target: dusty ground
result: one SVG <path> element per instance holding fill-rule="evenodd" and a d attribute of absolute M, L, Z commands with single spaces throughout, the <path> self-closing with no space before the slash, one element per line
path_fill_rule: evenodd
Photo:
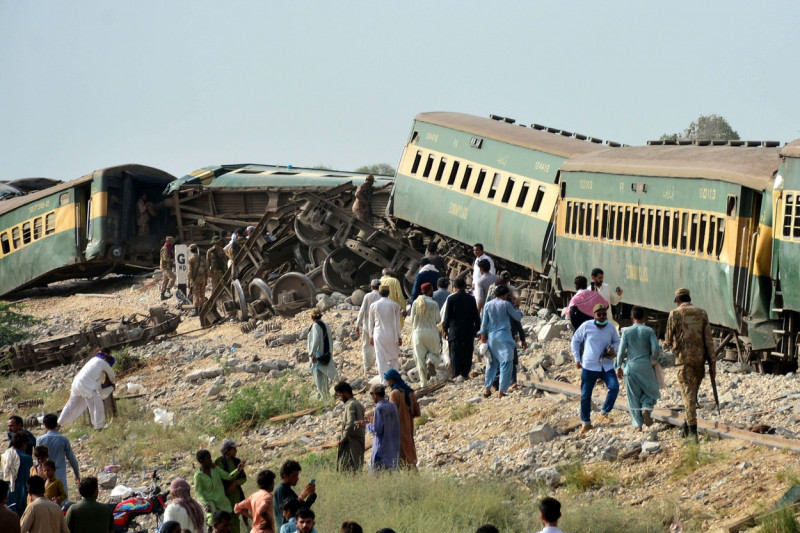
<path fill-rule="evenodd" d="M 676 507 L 675 517 L 688 517 L 698 530 L 708 531 L 736 517 L 760 510 L 777 501 L 800 472 L 797 455 L 754 446 L 738 440 L 701 442 L 702 463 L 692 473 L 681 467 L 688 454 L 674 428 L 657 423 L 648 434 L 633 433 L 627 413 L 616 411 L 614 425 L 596 429 L 582 440 L 573 429 L 578 422 L 578 400 L 557 395 L 543 394 L 525 383 L 525 372 L 520 373 L 521 387 L 506 398 L 479 399 L 483 376 L 461 383 L 450 383 L 423 400 L 427 422 L 417 429 L 420 469 L 469 477 L 489 475 L 507 477 L 537 486 L 536 469 L 581 461 L 585 470 L 609 473 L 601 487 L 590 489 L 590 495 L 611 496 L 623 505 L 637 506 L 660 500 Z M 141 351 L 147 358 L 144 368 L 120 379 L 120 396 L 128 382 L 141 384 L 146 396 L 130 401 L 148 409 L 160 407 L 176 413 L 176 417 L 210 407 L 211 412 L 224 406 L 236 389 L 271 379 L 268 374 L 239 371 L 252 360 L 284 360 L 301 373 L 307 372 L 307 363 L 297 361 L 306 348 L 303 340 L 268 349 L 264 342 L 286 333 L 300 333 L 310 323 L 306 311 L 293 319 L 275 318 L 251 334 L 242 334 L 239 323 L 226 323 L 198 332 L 199 320 L 186 316 L 176 333 L 187 333 Z M 766 423 L 788 437 L 800 432 L 796 411 L 800 411 L 798 377 L 719 372 L 720 393 L 728 400 L 719 419 L 708 402 L 699 416 L 745 427 Z M 119 278 L 81 289 L 89 294 L 60 295 L 58 291 L 33 291 L 23 295 L 27 312 L 46 320 L 40 332 L 53 334 L 76 328 L 86 321 L 99 318 L 119 318 L 160 304 L 157 289 L 132 290 L 133 279 Z M 283 458 L 308 452 L 309 447 L 335 441 L 340 410 L 330 407 L 319 413 L 278 425 L 267 425 L 232 437 L 247 443 L 240 453 L 254 464 L 275 467 Z M 371 376 L 361 368 L 360 342 L 350 338 L 355 311 L 331 309 L 325 316 L 332 329 L 343 327 L 338 335 L 343 351 L 335 354 L 341 378 L 366 382 Z M 23 374 L 23 380 L 35 387 L 46 383 L 55 396 L 65 398 L 75 367 Z M 528 372 L 544 353 L 554 358 L 568 347 L 564 338 L 533 345 L 520 359 Z M 74 444 L 87 471 L 99 471 L 103 466 L 92 456 L 94 433 L 80 430 L 87 435 Z M 551 441 L 531 447 L 527 435 L 534 425 L 545 422 L 565 432 Z M 189 383 L 184 377 L 195 370 L 223 366 L 227 369 L 224 384 L 210 378 Z M 621 458 L 626 450 L 635 449 L 645 437 L 662 445 L 658 454 Z M 547 376 L 577 383 L 580 375 L 570 364 L 551 367 Z M 660 406 L 680 407 L 679 395 L 674 389 L 665 392 Z M 191 458 L 169 458 L 174 469 L 190 473 Z M 140 472 L 120 472 L 120 483 L 141 484 Z M 21 410 L 22 415 L 40 414 L 42 407 Z M 674 369 L 666 369 L 668 385 L 674 383 Z M 203 445 L 203 434 L 184 436 Z M 9 399 L 3 406 L 6 413 L 17 410 Z M 220 392 L 208 398 L 208 390 L 218 384 Z M 371 402 L 365 394 L 356 395 L 366 406 Z M 410 332 L 406 329 L 403 345 L 408 346 Z M 555 494 L 568 489 L 562 482 Z M 178 308 L 174 300 L 168 301 L 170 308 Z M 274 443 L 291 443 L 273 449 Z M 605 392 L 598 387 L 597 398 Z"/>

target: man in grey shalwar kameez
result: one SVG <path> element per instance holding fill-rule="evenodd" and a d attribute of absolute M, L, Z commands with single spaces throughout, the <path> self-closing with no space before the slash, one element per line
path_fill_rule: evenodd
<path fill-rule="evenodd" d="M 633 425 L 640 432 L 643 424 L 649 426 L 653 423 L 651 412 L 660 396 L 659 388 L 653 365 L 653 360 L 657 359 L 660 350 L 656 335 L 653 329 L 644 324 L 645 317 L 643 308 L 634 305 L 631 314 L 634 324 L 623 330 L 616 362 L 618 378 L 622 379 L 624 375 L 628 405 Z"/>
<path fill-rule="evenodd" d="M 337 470 L 344 471 L 361 472 L 364 463 L 365 441 L 365 428 L 358 424 L 365 419 L 365 410 L 361 403 L 353 398 L 353 392 L 351 386 L 345 380 L 335 385 L 334 390 L 338 398 L 344 405 L 344 415 L 340 433 L 340 439 L 338 443 L 337 462 Z"/>
<path fill-rule="evenodd" d="M 309 331 L 308 340 L 308 352 L 311 371 L 316 383 L 319 398 L 325 400 L 330 398 L 330 382 L 337 379 L 337 369 L 332 357 L 332 348 L 333 340 L 328 326 L 321 321 L 322 313 L 317 307 L 310 312 L 313 323 Z"/>

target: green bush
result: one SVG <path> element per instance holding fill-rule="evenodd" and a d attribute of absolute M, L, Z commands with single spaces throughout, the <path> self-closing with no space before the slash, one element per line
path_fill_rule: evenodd
<path fill-rule="evenodd" d="M 257 386 L 244 388 L 236 393 L 222 410 L 219 416 L 222 427 L 227 430 L 250 428 L 267 422 L 269 418 L 279 415 L 290 413 L 313 407 L 321 407 L 322 403 L 315 399 L 315 389 L 308 379 L 297 379 L 297 376 L 290 375 L 262 383 Z"/>
<path fill-rule="evenodd" d="M 451 421 L 457 421 L 461 419 L 465 418 L 477 412 L 477 408 L 473 404 L 465 403 L 461 405 L 452 409 L 450 417 Z"/>
<path fill-rule="evenodd" d="M 33 326 L 42 322 L 42 320 L 36 317 L 19 312 L 22 307 L 16 304 L 0 302 L 0 346 L 11 344 L 26 339 L 32 335 L 23 329 Z"/>
<path fill-rule="evenodd" d="M 763 516 L 757 521 L 761 527 L 760 531 L 763 533 L 800 533 L 800 525 L 792 509 L 787 507 L 782 507 Z"/>
<path fill-rule="evenodd" d="M 118 375 L 122 376 L 142 367 L 143 363 L 141 357 L 131 351 L 130 346 L 126 346 L 113 352 L 113 356 L 115 359 L 114 370 Z"/>

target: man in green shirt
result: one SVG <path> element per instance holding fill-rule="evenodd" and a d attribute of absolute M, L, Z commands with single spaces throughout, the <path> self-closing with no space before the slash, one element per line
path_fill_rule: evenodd
<path fill-rule="evenodd" d="M 99 492 L 97 477 L 86 477 L 80 481 L 79 489 L 82 499 L 69 508 L 66 515 L 67 526 L 71 532 L 92 533 L 113 533 L 113 514 L 109 506 L 96 502 Z"/>
<path fill-rule="evenodd" d="M 211 525 L 211 519 L 218 510 L 223 510 L 232 513 L 232 506 L 224 488 L 223 480 L 228 481 L 235 478 L 238 473 L 243 469 L 247 462 L 243 460 L 232 472 L 225 472 L 214 463 L 208 450 L 201 450 L 196 453 L 196 458 L 201 467 L 194 474 L 195 489 L 199 501 L 205 508 L 209 525 Z"/>

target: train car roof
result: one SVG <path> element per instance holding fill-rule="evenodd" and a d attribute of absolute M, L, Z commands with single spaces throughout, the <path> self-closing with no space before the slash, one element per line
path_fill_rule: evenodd
<path fill-rule="evenodd" d="M 98 174 L 114 173 L 127 171 L 139 175 L 139 177 L 146 176 L 154 181 L 159 181 L 166 183 L 175 179 L 171 174 L 156 168 L 135 164 L 127 164 L 96 170 L 91 173 L 74 180 L 62 183 L 55 186 L 22 196 L 16 197 L 0 202 L 0 215 L 4 214 L 28 203 L 33 202 L 59 192 L 90 181 L 96 178 Z"/>
<path fill-rule="evenodd" d="M 343 181 L 363 182 L 369 174 L 365 173 L 341 171 L 272 165 L 250 164 L 239 164 L 204 167 L 178 179 L 168 185 L 163 194 L 169 194 L 177 190 L 184 185 L 196 185 L 200 184 L 209 188 L 256 188 L 279 187 L 334 187 L 340 185 Z M 376 181 L 392 181 L 394 176 L 374 175 Z"/>
<path fill-rule="evenodd" d="M 800 139 L 787 143 L 781 151 L 779 155 L 786 157 L 800 157 Z"/>
<path fill-rule="evenodd" d="M 426 112 L 416 115 L 415 120 L 467 132 L 478 136 L 487 137 L 514 145 L 532 149 L 568 158 L 590 153 L 611 150 L 608 146 L 555 133 L 525 127 L 487 118 L 453 112 Z"/>
<path fill-rule="evenodd" d="M 658 146 L 626 147 L 577 157 L 564 162 L 561 171 L 579 171 L 609 174 L 696 179 L 707 179 L 733 182 L 753 189 L 762 190 L 769 189 L 780 162 L 778 148 L 733 147 L 729 146 L 691 146 Z"/>

